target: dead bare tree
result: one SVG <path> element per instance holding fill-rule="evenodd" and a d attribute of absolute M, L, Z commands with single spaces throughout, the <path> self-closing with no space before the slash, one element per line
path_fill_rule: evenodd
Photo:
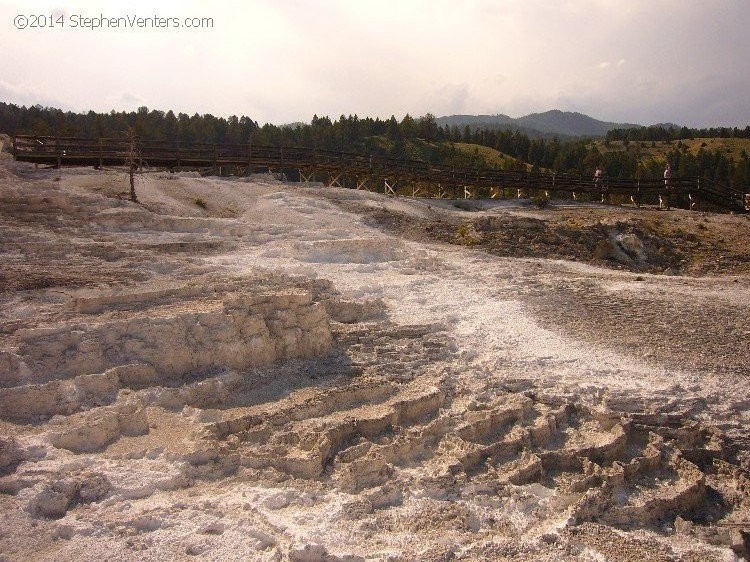
<path fill-rule="evenodd" d="M 130 200 L 133 202 L 137 202 L 137 198 L 135 190 L 134 173 L 136 167 L 137 155 L 136 138 L 133 130 L 129 129 L 129 150 L 127 160 L 127 165 L 129 170 L 130 192 Z"/>

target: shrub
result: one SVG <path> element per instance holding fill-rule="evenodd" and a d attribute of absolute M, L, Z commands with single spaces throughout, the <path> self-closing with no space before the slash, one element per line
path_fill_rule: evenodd
<path fill-rule="evenodd" d="M 195 204 L 203 209 L 206 209 L 207 207 L 206 201 L 199 197 L 194 200 L 194 202 Z"/>
<path fill-rule="evenodd" d="M 473 224 L 463 224 L 458 227 L 456 234 L 456 242 L 461 245 L 472 246 L 479 244 L 481 241 L 482 237 Z"/>
<path fill-rule="evenodd" d="M 458 200 L 454 202 L 454 207 L 466 211 L 473 211 L 474 207 L 472 203 L 466 200 Z"/>
<path fill-rule="evenodd" d="M 539 192 L 533 196 L 532 201 L 534 205 L 538 208 L 545 208 L 549 205 L 550 199 L 548 195 L 544 192 Z"/>

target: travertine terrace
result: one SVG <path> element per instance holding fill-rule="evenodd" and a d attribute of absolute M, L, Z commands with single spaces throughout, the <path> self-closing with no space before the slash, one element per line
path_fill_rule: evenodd
<path fill-rule="evenodd" d="M 634 211 L 583 204 L 575 212 L 596 212 L 600 226 L 612 215 L 610 242 L 639 263 L 593 259 L 586 263 L 536 256 L 504 256 L 463 239 L 511 219 L 544 220 L 544 213 L 516 203 L 496 204 L 470 213 L 446 202 L 387 198 L 379 194 L 281 182 L 270 176 L 219 179 L 152 171 L 137 177 L 138 204 L 127 201 L 128 178 L 121 170 L 35 169 L 3 155 L 0 164 L 0 510 L 0 560 L 281 560 L 304 561 L 407 560 L 735 560 L 748 555 L 750 391 L 747 342 L 750 338 L 750 282 L 743 271 L 696 277 L 649 269 L 638 233 L 614 232 Z M 711 217 L 704 231 L 747 232 L 746 216 Z M 687 211 L 676 211 L 662 220 L 694 221 Z"/>

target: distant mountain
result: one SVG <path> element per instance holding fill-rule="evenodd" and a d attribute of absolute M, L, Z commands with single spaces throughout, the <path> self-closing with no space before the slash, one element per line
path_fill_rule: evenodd
<path fill-rule="evenodd" d="M 456 126 L 461 127 L 467 125 L 513 125 L 516 120 L 506 115 L 500 114 L 495 115 L 455 115 L 436 118 L 436 122 L 442 126 L 448 125 L 450 127 Z"/>
<path fill-rule="evenodd" d="M 668 122 L 664 123 L 660 123 L 651 125 L 648 127 L 658 128 L 662 128 L 667 130 L 671 128 L 672 129 L 680 129 L 683 127 L 680 125 L 678 125 L 674 123 Z"/>
<path fill-rule="evenodd" d="M 598 137 L 605 136 L 610 129 L 621 128 L 641 127 L 641 125 L 601 121 L 580 113 L 552 110 L 541 113 L 536 113 L 518 118 L 513 118 L 503 114 L 493 115 L 455 115 L 436 118 L 437 125 L 452 127 L 456 126 L 461 129 L 468 125 L 473 128 L 485 128 L 498 130 L 517 129 L 521 132 L 533 137 Z"/>

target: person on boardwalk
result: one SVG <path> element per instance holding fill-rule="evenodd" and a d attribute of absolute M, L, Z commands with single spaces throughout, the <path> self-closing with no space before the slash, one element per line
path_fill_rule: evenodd
<path fill-rule="evenodd" d="M 671 168 L 669 162 L 667 162 L 664 172 L 664 192 L 665 190 L 664 198 L 666 198 L 666 209 L 670 211 L 670 205 L 671 173 Z M 664 207 L 664 201 L 661 195 L 659 199 L 660 205 L 660 209 Z"/>

